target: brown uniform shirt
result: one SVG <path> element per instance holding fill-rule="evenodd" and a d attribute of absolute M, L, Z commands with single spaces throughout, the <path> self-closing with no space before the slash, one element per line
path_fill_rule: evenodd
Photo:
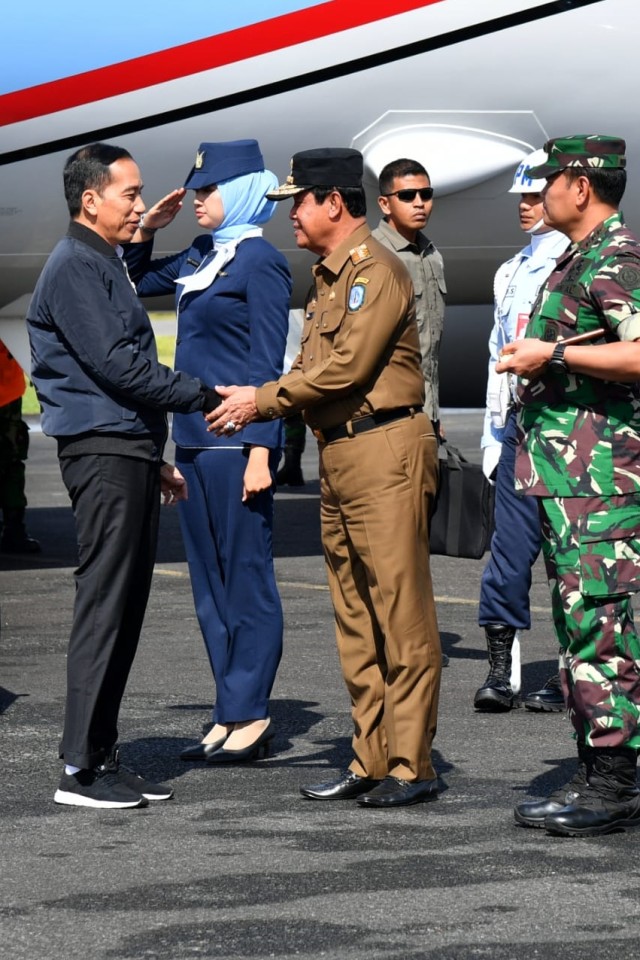
<path fill-rule="evenodd" d="M 422 406 L 424 402 L 424 381 L 420 365 L 420 352 L 412 283 L 406 268 L 397 257 L 372 237 L 369 227 L 365 224 L 358 228 L 336 249 L 312 268 L 315 281 L 314 292 L 306 307 L 300 352 L 289 373 L 257 389 L 256 404 L 262 417 L 270 419 L 303 410 L 306 421 L 311 428 L 328 428 L 371 413 L 409 406 Z"/>

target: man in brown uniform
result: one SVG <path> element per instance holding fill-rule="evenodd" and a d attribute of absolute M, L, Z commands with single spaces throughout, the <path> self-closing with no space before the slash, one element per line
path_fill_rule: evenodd
<path fill-rule="evenodd" d="M 295 154 L 288 182 L 269 195 L 270 199 L 294 198 L 291 214 L 297 245 L 321 256 L 312 269 L 315 285 L 306 309 L 300 352 L 290 373 L 260 387 L 219 388 L 226 401 L 210 419 L 210 429 L 231 435 L 251 420 L 284 417 L 301 410 L 319 442 L 322 539 L 336 621 L 337 642 L 344 677 L 352 700 L 354 758 L 349 769 L 334 781 L 301 788 L 304 797 L 320 800 L 358 798 L 358 804 L 380 807 L 404 805 L 435 798 L 439 785 L 429 756 L 436 727 L 441 655 L 430 574 L 427 521 L 437 484 L 437 449 L 432 424 L 423 411 L 424 391 L 412 285 L 404 264 L 370 235 L 362 186 L 362 155 L 351 149 L 324 148 Z"/>

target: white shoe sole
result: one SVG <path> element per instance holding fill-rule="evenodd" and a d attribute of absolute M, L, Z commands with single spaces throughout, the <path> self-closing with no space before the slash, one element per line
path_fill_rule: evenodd
<path fill-rule="evenodd" d="M 142 796 L 148 800 L 153 802 L 156 801 L 165 801 L 173 798 L 174 794 L 172 789 L 171 791 L 163 795 L 147 793 L 142 792 Z"/>
<path fill-rule="evenodd" d="M 137 808 L 147 805 L 147 799 L 141 796 L 137 801 L 113 801 L 99 800 L 79 794 L 58 789 L 54 796 L 54 802 L 61 804 L 93 808 L 112 809 Z"/>

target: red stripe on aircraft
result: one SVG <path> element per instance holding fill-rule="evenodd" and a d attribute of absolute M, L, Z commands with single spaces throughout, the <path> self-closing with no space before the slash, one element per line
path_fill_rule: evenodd
<path fill-rule="evenodd" d="M 10 93 L 0 96 L 0 126 L 35 118 L 141 89 L 306 42 L 419 8 L 430 6 L 444 0 L 379 0 L 375 3 L 355 3 L 351 0 L 328 0 L 318 5 L 179 46 Z"/>

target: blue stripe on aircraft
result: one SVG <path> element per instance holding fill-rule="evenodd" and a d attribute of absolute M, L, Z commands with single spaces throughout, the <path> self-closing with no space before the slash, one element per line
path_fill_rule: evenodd
<path fill-rule="evenodd" d="M 2 56 L 0 60 L 0 94 L 6 93 L 95 69 L 242 27 L 319 4 L 325 0 L 240 0 L 229 3 L 218 0 L 191 0 L 185 5 L 159 0 L 135 3 L 130 0 L 112 0 L 106 5 L 80 3 L 76 0 L 32 0 L 29 4 L 12 3 L 2 19 Z"/>

